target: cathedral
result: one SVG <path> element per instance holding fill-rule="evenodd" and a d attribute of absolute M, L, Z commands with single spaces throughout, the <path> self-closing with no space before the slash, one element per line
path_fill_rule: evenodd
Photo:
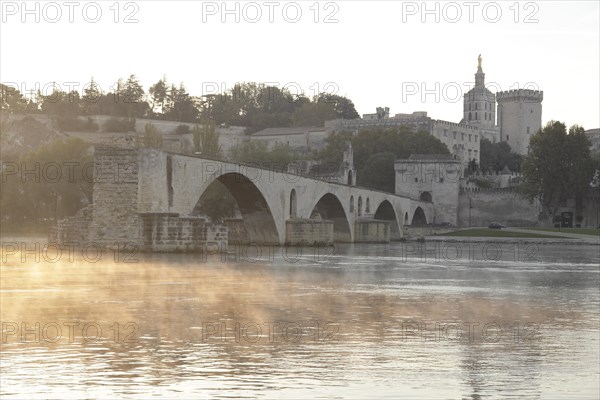
<path fill-rule="evenodd" d="M 481 137 L 489 140 L 493 143 L 504 141 L 508 143 L 513 151 L 519 154 L 527 154 L 530 137 L 538 131 L 541 127 L 543 91 L 523 89 L 502 91 L 495 94 L 485 87 L 485 74 L 482 68 L 482 58 L 479 54 L 477 71 L 475 75 L 475 86 L 468 92 L 464 96 L 462 124 L 478 127 Z"/>

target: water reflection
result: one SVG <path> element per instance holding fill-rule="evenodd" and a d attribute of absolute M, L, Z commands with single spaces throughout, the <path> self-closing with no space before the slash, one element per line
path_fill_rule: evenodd
<path fill-rule="evenodd" d="M 1 395 L 13 398 L 148 397 L 154 395 L 166 397 L 349 398 L 488 398 L 597 398 L 599 388 L 598 295 L 598 252 L 595 246 L 541 246 L 535 259 L 524 262 L 507 257 L 498 261 L 436 260 L 408 256 L 400 244 L 373 246 L 350 245 L 341 247 L 338 254 L 317 261 L 309 251 L 291 262 L 275 252 L 271 262 L 227 261 L 215 255 L 204 261 L 196 255 L 138 255 L 139 263 L 116 262 L 111 257 L 92 264 L 81 259 L 56 263 L 21 263 L 18 256 L 2 264 L 1 296 L 3 329 Z M 62 329 L 62 336 L 52 344 L 46 339 L 57 339 L 56 325 Z M 36 335 L 35 322 L 41 325 Z"/>

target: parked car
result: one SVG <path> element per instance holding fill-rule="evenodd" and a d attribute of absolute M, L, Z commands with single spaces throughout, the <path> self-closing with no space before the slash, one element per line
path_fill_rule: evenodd
<path fill-rule="evenodd" d="M 493 229 L 500 229 L 505 228 L 505 226 L 501 224 L 496 222 L 493 222 L 489 224 L 488 228 Z"/>

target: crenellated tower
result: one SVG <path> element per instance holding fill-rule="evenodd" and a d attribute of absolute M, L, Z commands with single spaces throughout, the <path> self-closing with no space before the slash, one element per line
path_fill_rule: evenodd
<path fill-rule="evenodd" d="M 498 105 L 498 123 L 501 137 L 500 140 L 508 142 L 512 150 L 519 154 L 527 154 L 530 138 L 534 134 L 541 128 L 543 92 L 538 90 L 519 89 L 500 92 L 497 93 Z"/>

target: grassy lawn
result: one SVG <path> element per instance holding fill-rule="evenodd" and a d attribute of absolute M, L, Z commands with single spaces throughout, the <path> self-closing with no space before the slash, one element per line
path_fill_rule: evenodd
<path fill-rule="evenodd" d="M 504 237 L 527 238 L 562 238 L 558 236 L 554 236 L 546 235 L 539 233 L 531 233 L 513 232 L 496 229 L 482 228 L 478 229 L 467 229 L 453 232 L 445 234 L 442 236 L 465 237 Z"/>
<path fill-rule="evenodd" d="M 561 228 L 560 232 L 587 235 L 596 236 L 600 236 L 600 229 L 586 228 Z M 522 229 L 533 230 L 537 231 L 558 232 L 559 228 L 520 228 Z"/>

